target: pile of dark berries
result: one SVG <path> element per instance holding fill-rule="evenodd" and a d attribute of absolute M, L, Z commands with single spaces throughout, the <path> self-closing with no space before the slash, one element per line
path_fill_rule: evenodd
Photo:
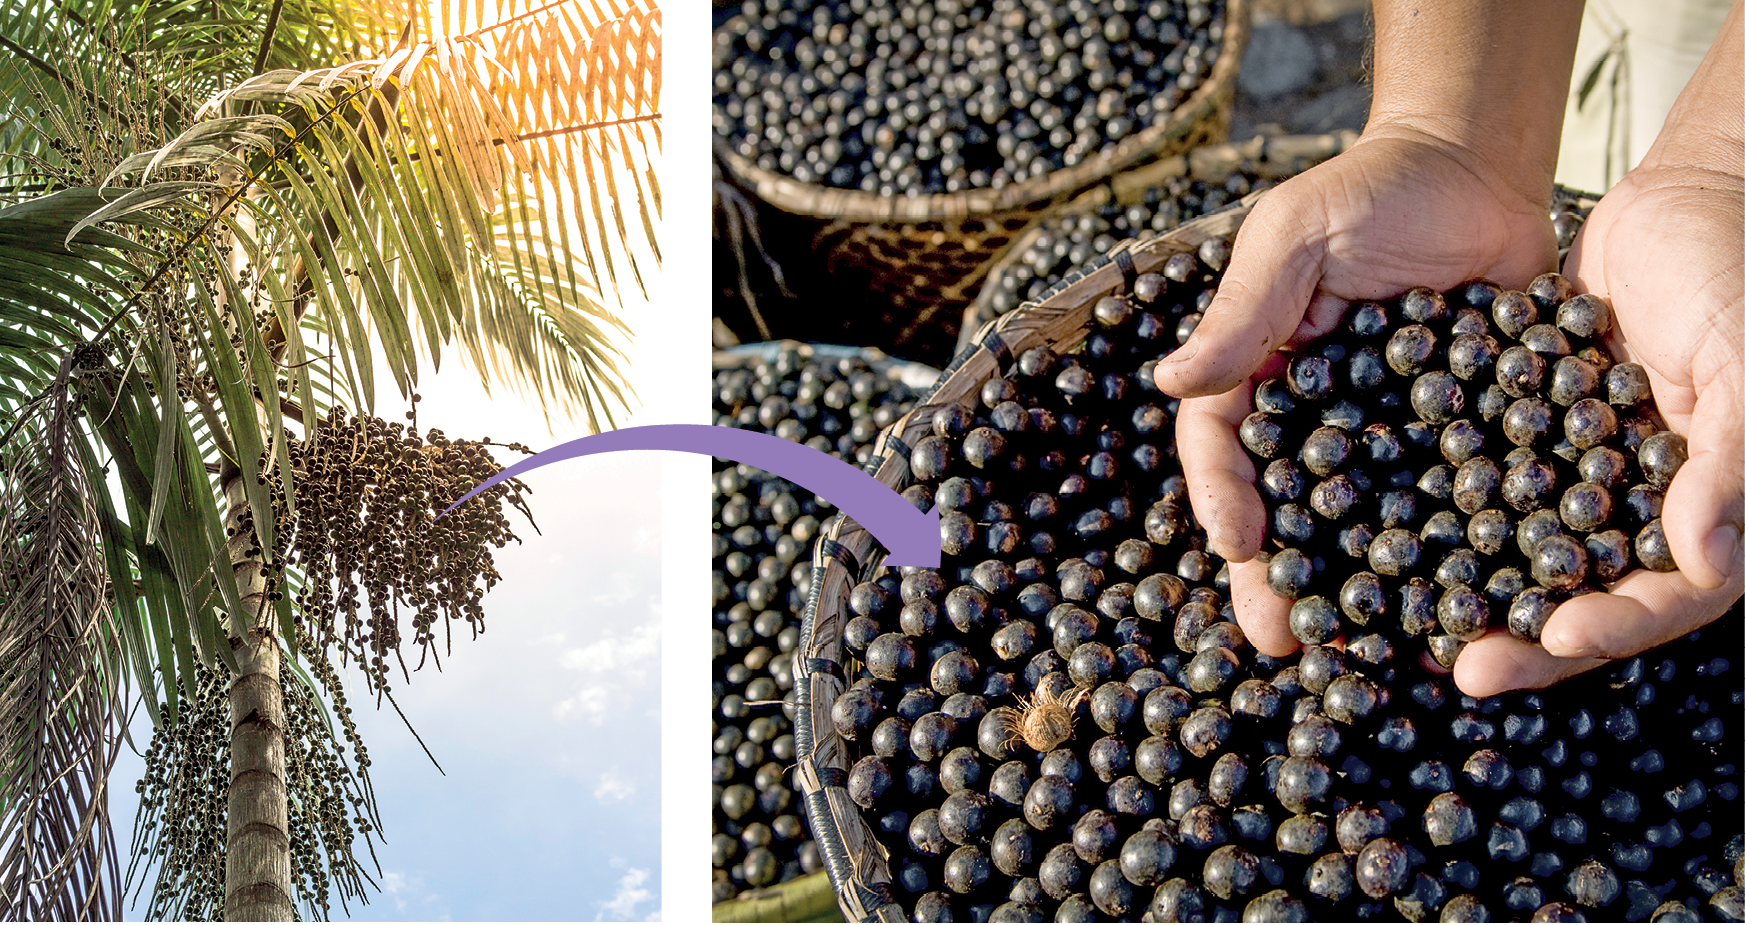
<path fill-rule="evenodd" d="M 763 168 L 804 182 L 887 195 L 925 194 L 1000 187 L 1085 161 L 1106 147 L 1166 118 L 1213 71 L 1224 32 L 1223 0 L 1028 0 L 901 2 L 894 0 L 746 0 L 743 14 L 715 33 L 714 62 L 714 129 L 737 153 Z"/>
<path fill-rule="evenodd" d="M 713 902 L 729 900 L 742 889 L 769 886 L 822 868 L 790 776 L 795 755 L 792 731 L 792 654 L 798 643 L 800 619 L 809 589 L 812 545 L 834 508 L 797 485 L 750 466 L 717 459 L 714 483 L 713 781 L 714 785 Z M 908 410 L 914 398 L 909 388 L 859 359 L 808 358 L 797 350 L 781 350 L 767 361 L 718 371 L 714 379 L 716 423 L 772 433 L 851 460 L 862 460 L 877 431 Z"/>
<path fill-rule="evenodd" d="M 1171 177 L 1164 185 L 1147 190 L 1136 204 L 1109 203 L 1095 212 L 1046 220 L 1015 262 L 987 285 L 986 304 L 992 315 L 1001 315 L 1028 301 L 1040 299 L 1076 268 L 1110 251 L 1118 242 L 1133 238 L 1144 238 L 1171 230 L 1190 219 L 1214 212 L 1257 190 L 1269 188 L 1276 181 L 1259 176 L 1252 164 L 1243 164 L 1221 182 L 1183 176 Z"/>
<path fill-rule="evenodd" d="M 942 567 L 871 575 L 850 592 L 844 634 L 851 684 L 829 709 L 854 759 L 845 786 L 888 856 L 891 897 L 913 921 L 1014 921 L 1569 920 L 1693 921 L 1745 913 L 1734 876 L 1745 850 L 1739 811 L 1741 686 L 1728 654 L 1743 642 L 1739 611 L 1697 635 L 1549 691 L 1473 700 L 1422 669 L 1400 635 L 1360 626 L 1342 649 L 1312 645 L 1282 660 L 1256 653 L 1233 620 L 1225 569 L 1192 519 L 1172 440 L 1175 403 L 1152 388 L 1153 362 L 1186 339 L 1218 278 L 1210 263 L 1185 254 L 1094 306 L 1095 330 L 1077 352 L 1023 351 L 968 403 L 934 410 L 930 433 L 910 447 L 911 501 L 941 509 Z M 1203 249 L 1218 263 L 1225 242 Z"/>
<path fill-rule="evenodd" d="M 1575 595 L 1601 589 L 1635 568 L 1674 569 L 1660 516 L 1665 490 L 1687 455 L 1685 439 L 1661 426 L 1642 365 L 1613 362 L 1601 340 L 1613 325 L 1609 306 L 1595 295 L 1577 295 L 1562 275 L 1545 274 L 1522 293 L 1477 280 L 1447 293 L 1415 288 L 1391 303 L 1355 303 L 1338 333 L 1293 356 L 1283 374 L 1255 387 L 1255 411 L 1242 422 L 1238 434 L 1255 460 L 1271 521 L 1268 583 L 1275 593 L 1292 600 L 1291 630 L 1305 644 L 1324 644 L 1343 634 L 1378 632 L 1397 637 L 1425 637 L 1436 660 L 1451 666 L 1462 646 L 1497 626 L 1535 642 L 1555 605 Z"/>

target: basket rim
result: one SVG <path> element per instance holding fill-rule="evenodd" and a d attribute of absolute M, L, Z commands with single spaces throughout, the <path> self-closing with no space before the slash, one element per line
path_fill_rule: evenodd
<path fill-rule="evenodd" d="M 730 148 L 724 139 L 712 132 L 711 143 L 727 174 L 736 182 L 751 189 L 762 200 L 786 212 L 823 219 L 871 222 L 919 222 L 961 219 L 1026 210 L 1038 204 L 1069 197 L 1156 154 L 1186 130 L 1206 119 L 1233 97 L 1236 76 L 1251 32 L 1251 0 L 1225 0 L 1224 32 L 1219 48 L 1219 56 L 1208 77 L 1162 120 L 1113 145 L 1107 145 L 1083 162 L 997 189 L 985 188 L 920 196 L 887 196 L 859 190 L 838 189 L 800 181 L 759 167 Z"/>

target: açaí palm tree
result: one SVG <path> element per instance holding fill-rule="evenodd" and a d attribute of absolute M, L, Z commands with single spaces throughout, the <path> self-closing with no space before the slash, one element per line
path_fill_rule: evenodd
<path fill-rule="evenodd" d="M 108 780 L 132 703 L 143 706 L 168 744 L 152 743 L 140 816 L 157 835 L 134 843 L 135 861 L 161 865 L 151 909 L 161 916 L 269 920 L 325 916 L 330 882 L 346 897 L 363 892 L 353 836 L 370 832 L 367 764 L 334 669 L 350 664 L 379 702 L 405 636 L 430 657 L 456 614 L 472 620 L 480 587 L 494 579 L 484 541 L 503 542 L 502 493 L 470 517 L 430 526 L 431 514 L 493 465 L 484 447 L 386 423 L 372 416 L 378 377 L 412 400 L 419 369 L 458 349 L 487 378 L 600 428 L 623 397 L 617 319 L 604 303 L 657 262 L 660 13 L 650 0 L 503 0 L 459 6 L 383 0 L 0 0 L 0 474 L 0 906 L 9 918 L 118 918 L 123 908 L 120 856 L 107 812 Z M 332 549 L 337 535 L 390 529 L 380 548 Z M 212 754 L 229 755 L 228 773 L 199 766 Z M 222 872 L 197 857 L 222 852 Z"/>

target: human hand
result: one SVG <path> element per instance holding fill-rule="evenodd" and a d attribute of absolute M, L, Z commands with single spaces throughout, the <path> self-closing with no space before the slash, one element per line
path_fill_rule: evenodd
<path fill-rule="evenodd" d="M 1206 529 L 1211 549 L 1230 563 L 1232 601 L 1246 637 L 1262 652 L 1282 656 L 1297 647 L 1287 623 L 1289 604 L 1267 588 L 1264 564 L 1254 560 L 1266 530 L 1266 513 L 1255 487 L 1256 470 L 1236 438 L 1236 427 L 1251 410 L 1252 383 L 1275 371 L 1277 355 L 1333 331 L 1351 300 L 1387 298 L 1415 285 L 1445 289 L 1477 276 L 1520 288 L 1555 264 L 1555 239 L 1548 217 L 1548 182 L 1537 196 L 1504 165 L 1403 121 L 1373 125 L 1351 150 L 1267 192 L 1242 225 L 1218 294 L 1188 342 L 1155 370 L 1155 382 L 1164 392 L 1184 398 L 1177 415 L 1177 442 L 1193 508 Z"/>
<path fill-rule="evenodd" d="M 1610 300 L 1615 326 L 1608 343 L 1614 354 L 1645 366 L 1659 411 L 1670 429 L 1688 438 L 1690 456 L 1666 491 L 1662 520 L 1678 571 L 1634 571 L 1604 593 L 1585 594 L 1559 606 L 1543 629 L 1543 648 L 1497 633 L 1466 646 L 1454 667 L 1457 686 L 1471 695 L 1487 696 L 1504 690 L 1544 686 L 1616 658 L 1630 656 L 1708 624 L 1726 612 L 1745 588 L 1740 536 L 1745 523 L 1745 269 L 1745 179 L 1722 171 L 1682 166 L 1644 166 L 1626 177 L 1593 211 L 1570 254 L 1566 272 L 1579 288 Z"/>

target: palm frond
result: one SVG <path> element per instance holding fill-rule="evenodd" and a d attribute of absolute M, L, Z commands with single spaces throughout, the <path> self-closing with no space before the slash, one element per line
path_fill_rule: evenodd
<path fill-rule="evenodd" d="M 118 750 L 119 640 L 109 619 L 108 582 L 98 520 L 81 460 L 69 385 L 75 367 L 71 357 L 60 365 L 53 394 L 37 410 L 28 441 L 11 448 L 0 492 L 0 721 L 9 734 L 0 762 L 0 828 L 0 895 L 10 919 L 112 919 L 120 912 L 118 866 L 107 811 L 107 779 Z"/>

